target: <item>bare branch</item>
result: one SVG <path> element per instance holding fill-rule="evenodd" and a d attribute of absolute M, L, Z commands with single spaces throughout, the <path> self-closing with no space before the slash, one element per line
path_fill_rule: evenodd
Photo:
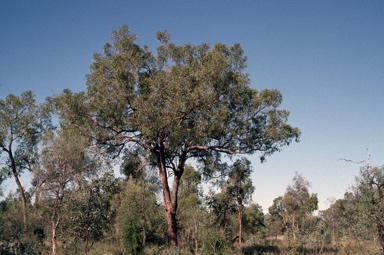
<path fill-rule="evenodd" d="M 348 159 L 340 158 L 337 160 L 342 160 L 344 161 L 353 163 L 359 165 L 357 164 L 366 163 L 369 168 L 373 167 L 371 165 L 371 155 L 368 149 L 367 150 L 367 158 L 366 160 L 356 161 Z"/>

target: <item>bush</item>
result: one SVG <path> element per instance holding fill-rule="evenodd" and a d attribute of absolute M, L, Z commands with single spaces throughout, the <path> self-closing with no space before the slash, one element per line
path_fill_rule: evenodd
<path fill-rule="evenodd" d="M 232 243 L 228 240 L 229 239 L 219 232 L 211 232 L 206 234 L 203 240 L 202 254 L 223 254 L 221 255 L 229 254 L 233 254 L 233 247 Z"/>
<path fill-rule="evenodd" d="M 139 224 L 138 225 L 139 220 L 134 218 L 136 217 L 128 217 L 124 219 L 122 229 L 123 243 L 125 250 L 134 255 L 138 254 L 142 254 L 144 250 L 143 242 L 143 238 L 141 235 L 141 228 Z"/>
<path fill-rule="evenodd" d="M 27 243 L 15 242 L 9 242 L 2 240 L 0 242 L 0 254 L 3 255 L 17 255 L 21 254 L 26 255 L 36 255 L 38 254 L 34 252 L 33 245 Z"/>

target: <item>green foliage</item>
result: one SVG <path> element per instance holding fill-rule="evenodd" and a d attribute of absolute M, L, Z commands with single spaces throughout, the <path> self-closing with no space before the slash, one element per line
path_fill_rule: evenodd
<path fill-rule="evenodd" d="M 382 251 L 373 243 L 369 241 L 365 241 L 359 242 L 351 241 L 346 243 L 345 243 L 341 249 L 341 254 L 356 255 L 366 254 L 369 255 L 382 255 Z"/>
<path fill-rule="evenodd" d="M 265 217 L 262 210 L 261 206 L 253 203 L 248 206 L 244 207 L 243 221 L 244 223 L 244 233 L 248 234 L 249 235 L 256 235 L 261 238 L 265 237 L 266 225 Z"/>
<path fill-rule="evenodd" d="M 295 177 L 293 178 L 292 185 L 288 186 L 283 198 L 282 203 L 287 212 L 291 214 L 295 212 L 299 214 L 303 214 L 310 213 L 317 209 L 317 195 L 315 194 L 310 195 L 308 190 L 310 186 L 309 182 L 305 180 L 302 176 L 295 172 Z"/>
<path fill-rule="evenodd" d="M 326 231 L 324 236 L 324 240 L 326 245 L 330 245 L 332 242 L 332 233 L 329 229 L 327 230 Z"/>
<path fill-rule="evenodd" d="M 191 166 L 187 165 L 181 182 L 179 193 L 179 199 L 178 214 L 177 219 L 179 223 L 180 229 L 179 233 L 182 241 L 185 246 L 189 248 L 190 251 L 198 252 L 196 245 L 199 246 L 201 241 L 200 234 L 202 226 L 202 219 L 206 217 L 206 213 L 203 207 L 203 194 L 200 186 L 201 184 L 201 174 L 197 171 Z"/>
<path fill-rule="evenodd" d="M 341 218 L 341 226 L 343 230 L 343 235 L 348 237 L 358 243 L 363 243 L 375 236 L 379 241 L 382 251 L 384 251 L 384 222 L 383 218 L 384 204 L 384 167 L 373 167 L 368 163 L 363 167 L 361 167 L 359 176 L 356 179 L 356 183 L 351 192 L 346 193 L 343 200 L 339 200 L 331 207 L 333 210 L 337 209 L 337 212 L 330 211 L 338 214 L 336 217 Z"/>
<path fill-rule="evenodd" d="M 185 168 L 182 180 L 181 179 L 182 184 L 180 188 L 179 193 L 180 198 L 184 198 L 188 201 L 189 196 L 193 195 L 202 196 L 202 193 L 200 189 L 201 180 L 202 180 L 201 174 L 197 171 L 191 166 L 189 165 L 188 164 Z M 200 201 L 191 201 L 192 203 L 199 204 L 202 202 Z M 195 200 L 192 197 L 191 200 Z M 182 201 L 179 202 L 182 203 Z"/>
<path fill-rule="evenodd" d="M 234 201 L 236 204 L 238 215 L 238 230 L 239 228 L 238 234 L 239 242 L 241 245 L 243 238 L 243 217 L 244 204 L 251 200 L 255 188 L 252 184 L 252 181 L 250 177 L 252 170 L 251 166 L 251 162 L 245 158 L 243 158 L 235 161 L 233 165 L 230 168 L 227 181 L 225 183 L 222 188 L 223 192 L 228 193 L 230 199 Z"/>
<path fill-rule="evenodd" d="M 286 255 L 299 255 L 300 254 L 298 250 L 299 249 L 295 247 L 291 247 L 293 248 L 290 248 L 288 252 L 287 251 Z"/>
<path fill-rule="evenodd" d="M 25 91 L 20 97 L 10 94 L 3 100 L 0 99 L 0 154 L 4 153 L 7 154 L 5 164 L 6 165 L 3 169 L 10 177 L 13 171 L 19 174 L 25 169 L 29 169 L 36 159 L 36 147 L 40 140 L 43 132 L 50 127 L 50 114 L 49 110 L 46 106 L 37 104 L 31 91 Z"/>
<path fill-rule="evenodd" d="M 226 190 L 233 198 L 237 202 L 239 209 L 246 203 L 251 200 L 253 193 L 255 189 L 253 185 L 252 186 L 252 181 L 250 177 L 252 172 L 251 162 L 245 158 L 239 159 L 241 160 L 236 160 L 230 169 L 227 182 L 225 186 Z"/>
<path fill-rule="evenodd" d="M 203 236 L 203 241 L 201 250 L 202 254 L 216 254 L 218 255 L 223 254 L 221 255 L 228 254 L 233 254 L 233 249 L 234 249 L 233 245 L 228 239 L 228 238 L 219 231 L 212 231 L 206 230 L 206 231 Z"/>
<path fill-rule="evenodd" d="M 273 252 L 263 252 L 262 255 L 275 255 L 275 253 Z"/>
<path fill-rule="evenodd" d="M 301 220 L 299 223 L 298 240 L 300 243 L 302 247 L 320 247 L 324 246 L 325 234 L 325 229 L 324 222 L 319 217 L 311 215 L 306 215 L 306 217 L 301 218 Z"/>
<path fill-rule="evenodd" d="M 275 237 L 279 235 L 281 235 L 285 232 L 286 228 L 283 217 L 284 209 L 282 202 L 283 197 L 281 196 L 274 199 L 273 202 L 272 206 L 268 208 L 269 213 L 266 218 L 268 227 L 268 231 L 269 235 Z"/>
<path fill-rule="evenodd" d="M 343 235 L 357 242 L 364 240 L 370 237 L 372 229 L 374 226 L 374 222 L 370 216 L 369 209 L 352 193 L 347 192 L 344 196 L 343 208 L 341 212 L 341 224 Z"/>
<path fill-rule="evenodd" d="M 363 206 L 367 209 L 366 213 L 367 213 L 377 225 L 377 227 L 384 226 L 384 221 L 382 218 L 382 213 L 384 210 L 384 167 L 372 167 L 369 165 L 361 168 L 359 177 L 357 179 L 357 184 L 355 188 L 355 196 L 361 204 Z"/>
<path fill-rule="evenodd" d="M 3 255 L 29 255 L 38 255 L 38 253 L 34 251 L 34 246 L 29 243 L 15 242 L 11 242 L 5 241 L 0 239 L 0 254 Z"/>
<path fill-rule="evenodd" d="M 19 240 L 21 237 L 23 231 L 22 230 L 23 224 L 22 220 L 21 207 L 19 203 L 18 204 L 17 194 L 9 194 L 5 199 L 0 202 L 0 236 L 6 240 Z"/>
<path fill-rule="evenodd" d="M 132 254 L 141 254 L 144 250 L 142 231 L 139 217 L 136 215 L 128 215 L 123 219 L 122 226 L 122 235 L 124 246 L 126 250 L 127 251 Z"/>
<path fill-rule="evenodd" d="M 121 196 L 121 206 L 118 215 L 118 219 L 121 223 L 122 241 L 126 250 L 134 254 L 140 254 L 146 246 L 153 244 L 162 245 L 165 241 L 164 233 L 166 232 L 165 220 L 161 211 L 163 208 L 157 204 L 155 196 L 150 187 L 151 184 L 144 182 L 136 183 L 131 179 L 129 179 L 126 185 L 126 189 Z"/>
<path fill-rule="evenodd" d="M 345 199 L 338 199 L 331 204 L 328 209 L 325 210 L 320 212 L 321 216 L 324 220 L 326 225 L 332 232 L 332 236 L 334 240 L 338 240 L 343 237 L 345 228 L 348 225 L 344 225 L 344 216 L 347 200 Z"/>
<path fill-rule="evenodd" d="M 144 160 L 141 158 L 143 154 L 143 150 L 138 147 L 133 150 L 127 150 L 129 149 L 124 150 L 125 156 L 124 155 L 124 160 L 121 166 L 120 167 L 120 173 L 124 175 L 128 180 L 131 176 L 131 178 L 135 179 L 139 179 L 145 176 L 145 166 L 143 163 Z"/>
<path fill-rule="evenodd" d="M 313 211 L 317 210 L 318 204 L 317 194 L 310 194 L 309 189 L 310 185 L 308 181 L 303 177 L 296 172 L 291 184 L 287 187 L 286 191 L 281 201 L 281 204 L 283 208 L 282 217 L 284 221 L 286 229 L 288 232 L 288 237 L 296 240 L 298 234 L 300 234 L 300 231 L 309 226 L 304 226 L 306 222 L 311 220 L 311 215 Z"/>
<path fill-rule="evenodd" d="M 103 242 L 98 242 L 93 245 L 89 253 L 89 255 L 126 255 L 126 254 L 120 245 L 118 245 L 116 246 L 115 244 L 102 241 Z"/>
<path fill-rule="evenodd" d="M 238 252 L 235 254 L 248 255 L 275 255 L 280 254 L 279 249 L 278 247 L 274 246 L 260 245 L 255 244 L 251 245 L 245 245 L 241 247 L 241 252 L 242 253 Z"/>
<path fill-rule="evenodd" d="M 87 245 L 89 241 L 93 243 L 101 240 L 104 236 L 105 232 L 110 229 L 112 223 L 115 217 L 116 213 L 112 208 L 111 202 L 113 197 L 119 190 L 117 181 L 111 172 L 105 172 L 102 176 L 84 180 L 78 184 L 77 188 L 71 192 L 71 199 L 67 202 L 66 207 L 70 218 L 69 223 L 74 235 L 84 241 Z"/>
<path fill-rule="evenodd" d="M 206 198 L 206 203 L 208 207 L 211 211 L 213 218 L 212 225 L 216 226 L 220 228 L 221 232 L 228 234 L 229 229 L 230 215 L 236 214 L 237 210 L 236 206 L 233 202 L 233 197 L 228 193 L 224 191 L 216 194 L 211 190 Z"/>

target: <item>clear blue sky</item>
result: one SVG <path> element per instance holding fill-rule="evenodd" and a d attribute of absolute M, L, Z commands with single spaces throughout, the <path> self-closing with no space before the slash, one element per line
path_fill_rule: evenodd
<path fill-rule="evenodd" d="M 261 204 L 265 213 L 275 197 L 282 195 L 296 172 L 302 174 L 312 185 L 311 192 L 318 193 L 321 209 L 326 209 L 328 197 L 342 198 L 344 193 L 354 181 L 354 176 L 359 172 L 359 166 L 338 160 L 339 157 L 357 160 L 367 159 L 366 149 L 370 149 L 373 164 L 380 165 L 384 163 L 384 1 L 228 1 L 184 1 L 180 0 L 140 1 L 38 1 L 2 0 L 0 4 L 0 97 L 4 98 L 9 92 L 17 95 L 26 90 L 32 90 L 41 103 L 46 97 L 70 87 L 74 92 L 86 89 L 85 80 L 93 54 L 102 51 L 103 44 L 109 41 L 112 30 L 126 24 L 139 38 L 139 43 L 148 45 L 153 50 L 157 45 L 155 35 L 158 30 L 169 30 L 173 42 L 198 44 L 205 42 L 213 44 L 217 42 L 228 44 L 241 43 L 248 58 L 248 66 L 246 70 L 250 75 L 252 88 L 276 88 L 282 92 L 284 99 L 282 107 L 291 111 L 290 123 L 303 131 L 300 143 L 296 143 L 269 157 L 265 163 L 260 164 L 257 155 L 251 156 L 254 169 L 253 182 L 256 187 L 254 202 Z"/>

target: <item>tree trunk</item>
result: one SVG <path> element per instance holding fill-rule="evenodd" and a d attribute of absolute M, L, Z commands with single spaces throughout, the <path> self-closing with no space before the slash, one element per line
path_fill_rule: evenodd
<path fill-rule="evenodd" d="M 92 191 L 90 188 L 89 192 L 89 196 L 87 206 L 87 226 L 88 226 L 86 231 L 85 240 L 84 251 L 84 255 L 87 255 L 89 240 L 89 229 L 91 222 L 90 223 L 90 219 L 91 203 Z"/>
<path fill-rule="evenodd" d="M 161 181 L 162 186 L 163 196 L 166 213 L 168 239 L 169 248 L 178 247 L 177 228 L 176 214 L 177 206 L 177 196 L 179 181 L 179 176 L 175 175 L 174 174 L 173 193 L 173 199 L 171 196 L 170 188 L 169 188 L 164 153 L 163 151 L 158 153 L 158 161 L 159 173 Z"/>
<path fill-rule="evenodd" d="M 55 255 L 56 255 L 56 249 L 57 251 L 56 247 L 56 243 L 55 236 L 56 234 L 54 229 L 52 229 L 52 234 L 51 238 L 52 248 L 51 252 L 53 252 L 50 254 Z"/>
<path fill-rule="evenodd" d="M 195 255 L 198 255 L 198 232 L 199 222 L 197 222 L 194 227 L 195 235 L 194 234 L 195 244 Z"/>
<path fill-rule="evenodd" d="M 17 171 L 16 164 L 14 158 L 12 154 L 9 149 L 9 155 L 11 162 L 11 166 L 13 175 L 18 188 L 21 204 L 22 209 L 23 221 L 23 231 L 24 233 L 27 232 L 27 221 L 26 204 L 26 200 L 24 190 L 20 182 Z"/>
<path fill-rule="evenodd" d="M 292 222 L 292 230 L 293 240 L 296 240 L 296 234 L 295 231 L 296 233 L 295 224 L 295 213 L 293 213 Z"/>
<path fill-rule="evenodd" d="M 384 255 L 384 227 L 382 223 L 381 222 L 382 219 L 378 217 L 376 219 L 377 225 L 377 229 L 380 243 L 381 247 L 381 251 L 383 255 Z"/>
<path fill-rule="evenodd" d="M 224 223 L 223 228 L 221 231 L 221 232 L 224 236 L 228 228 L 228 221 L 227 217 L 228 205 L 226 205 L 226 207 L 224 211 L 223 220 Z"/>
<path fill-rule="evenodd" d="M 89 231 L 87 228 L 86 233 L 86 235 L 84 249 L 84 255 L 87 255 L 89 240 Z"/>
<path fill-rule="evenodd" d="M 242 242 L 242 235 L 243 229 L 242 214 L 242 207 L 241 209 L 240 205 L 238 205 L 238 214 L 239 220 L 238 218 L 239 222 L 239 234 L 238 232 L 239 238 L 239 243 L 241 246 Z"/>
<path fill-rule="evenodd" d="M 39 181 L 35 189 L 35 200 L 33 205 L 34 211 L 34 219 L 37 220 L 37 214 L 39 205 L 39 201 L 41 189 L 42 185 L 45 183 L 46 179 L 45 177 L 44 179 Z M 36 178 L 38 178 L 37 176 Z"/>
<path fill-rule="evenodd" d="M 56 233 L 57 227 L 59 223 L 58 219 L 56 222 L 53 218 L 51 221 L 52 229 L 51 240 L 52 248 L 51 253 L 52 251 L 51 255 L 55 255 L 57 254 L 57 250 Z"/>
<path fill-rule="evenodd" d="M 19 180 L 17 173 L 14 172 L 14 176 L 16 183 L 18 187 L 20 198 L 22 208 L 23 222 L 23 231 L 24 233 L 27 232 L 27 221 L 26 204 L 26 200 L 24 190 Z"/>
<path fill-rule="evenodd" d="M 60 210 L 56 207 L 55 207 L 52 215 L 51 216 L 51 228 L 52 226 L 51 242 L 52 248 L 51 253 L 52 251 L 51 255 L 56 255 L 57 253 L 57 246 L 56 235 L 57 229 L 61 219 L 59 211 Z"/>
<path fill-rule="evenodd" d="M 38 207 L 40 194 L 40 188 L 38 185 L 35 190 L 35 200 L 33 206 L 34 213 L 33 214 L 34 220 L 37 220 Z"/>

